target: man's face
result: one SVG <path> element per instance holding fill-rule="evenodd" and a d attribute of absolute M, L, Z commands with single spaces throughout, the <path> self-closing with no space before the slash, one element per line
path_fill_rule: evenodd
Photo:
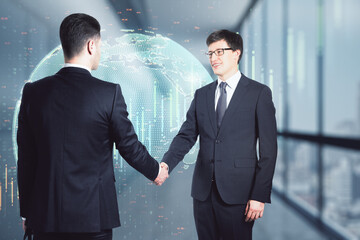
<path fill-rule="evenodd" d="M 240 50 L 232 51 L 234 50 L 225 50 L 223 55 L 219 56 L 216 56 L 214 52 L 209 58 L 211 66 L 215 74 L 222 80 L 226 80 L 236 73 L 238 70 L 238 59 L 240 55 Z M 229 46 L 225 40 L 220 40 L 209 45 L 208 47 L 208 51 L 211 52 L 215 51 L 218 49 L 229 48 Z"/>

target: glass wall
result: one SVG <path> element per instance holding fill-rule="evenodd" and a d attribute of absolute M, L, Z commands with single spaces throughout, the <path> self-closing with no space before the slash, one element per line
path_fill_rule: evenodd
<path fill-rule="evenodd" d="M 265 71 L 265 77 L 267 80 L 268 85 L 271 89 L 273 94 L 273 100 L 275 105 L 276 111 L 277 122 L 278 130 L 283 130 L 284 124 L 284 117 L 282 109 L 284 109 L 283 100 L 284 97 L 283 92 L 283 83 L 284 79 L 283 74 L 284 70 L 284 66 L 282 61 L 284 53 L 285 53 L 284 48 L 282 33 L 282 13 L 283 11 L 282 0 L 273 0 L 270 5 L 266 0 L 263 4 L 264 6 L 264 16 L 265 20 L 263 26 L 266 30 L 267 33 L 266 36 L 267 41 L 262 44 L 266 46 L 266 54 L 267 58 L 262 61 L 267 67 Z"/>
<path fill-rule="evenodd" d="M 273 184 L 276 191 L 296 205 L 300 212 L 325 226 L 339 238 L 356 239 L 360 238 L 360 165 L 360 83 L 358 62 L 360 35 L 360 2 L 355 0 L 345 1 L 336 0 L 318 1 L 274 0 L 276 1 L 258 1 L 241 28 L 240 32 L 244 37 L 245 54 L 242 63 L 242 72 L 258 81 L 266 84 L 272 89 L 279 132 L 279 151 Z M 359 142 L 359 146 L 343 143 L 344 139 Z M 326 144 L 329 138 L 338 146 Z"/>
<path fill-rule="evenodd" d="M 318 211 L 319 176 L 318 173 L 319 171 L 317 163 L 317 159 L 319 148 L 318 146 L 309 142 L 287 139 L 285 147 L 287 148 L 287 154 L 285 158 L 287 162 L 288 166 L 286 170 L 288 183 L 288 194 L 293 198 L 303 204 L 307 209 L 313 213 L 317 213 Z"/>
<path fill-rule="evenodd" d="M 287 56 L 287 72 L 286 79 L 288 87 L 288 130 L 295 131 L 304 131 L 313 133 L 317 131 L 317 100 L 316 96 L 317 90 L 317 64 L 318 22 L 318 10 L 317 1 L 309 0 L 300 1 L 292 0 L 288 2 L 288 25 L 285 34 L 286 34 L 287 46 L 286 52 Z"/>
<path fill-rule="evenodd" d="M 360 138 L 360 72 L 359 63 L 360 49 L 359 45 L 360 39 L 360 16 L 359 12 L 360 6 L 360 1 L 356 0 L 349 0 L 345 1 L 337 0 L 324 1 L 324 78 L 325 82 L 324 87 L 325 92 L 324 105 L 324 116 L 326 120 L 324 123 L 324 129 L 326 134 L 336 135 Z"/>
<path fill-rule="evenodd" d="M 348 150 L 326 146 L 324 150 L 324 204 L 323 215 L 326 220 L 341 226 L 356 236 L 360 236 L 360 229 L 359 225 L 360 219 L 360 151 Z"/>
<path fill-rule="evenodd" d="M 278 191 L 282 193 L 283 193 L 285 188 L 284 177 L 286 167 L 285 162 L 284 155 L 287 152 L 283 151 L 287 148 L 283 145 L 287 144 L 281 136 L 278 138 L 278 156 L 277 156 L 275 172 L 273 180 L 273 187 Z"/>

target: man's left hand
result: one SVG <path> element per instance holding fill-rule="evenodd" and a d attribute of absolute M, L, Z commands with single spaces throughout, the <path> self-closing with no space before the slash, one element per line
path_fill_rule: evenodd
<path fill-rule="evenodd" d="M 246 207 L 245 213 L 246 217 L 245 221 L 248 222 L 250 222 L 262 217 L 263 216 L 264 208 L 264 203 L 254 200 L 249 200 Z"/>

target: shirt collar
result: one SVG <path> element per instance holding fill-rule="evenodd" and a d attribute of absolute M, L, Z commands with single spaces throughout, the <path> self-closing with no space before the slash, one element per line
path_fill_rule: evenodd
<path fill-rule="evenodd" d="M 232 88 L 230 89 L 235 89 L 241 77 L 241 75 L 240 71 L 237 71 L 234 75 L 225 81 L 227 83 L 228 87 Z M 223 80 L 218 79 L 218 87 L 219 85 L 222 81 Z"/>
<path fill-rule="evenodd" d="M 75 67 L 85 69 L 91 73 L 91 69 L 90 69 L 87 67 L 83 65 L 78 64 L 66 63 L 64 64 L 64 68 L 69 67 Z"/>

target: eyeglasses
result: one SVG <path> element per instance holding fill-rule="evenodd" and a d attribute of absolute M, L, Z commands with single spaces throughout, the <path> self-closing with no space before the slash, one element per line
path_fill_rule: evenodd
<path fill-rule="evenodd" d="M 221 56 L 223 55 L 225 50 L 232 50 L 232 48 L 222 48 L 218 49 L 214 50 L 216 51 L 211 51 L 204 53 L 210 57 L 208 58 L 211 58 L 213 53 L 214 54 L 217 56 Z"/>

